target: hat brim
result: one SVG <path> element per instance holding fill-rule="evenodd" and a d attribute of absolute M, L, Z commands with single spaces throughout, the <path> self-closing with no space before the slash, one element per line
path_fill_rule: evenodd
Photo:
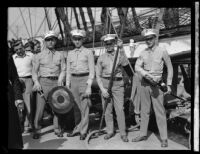
<path fill-rule="evenodd" d="M 48 36 L 43 39 L 45 40 L 51 38 L 56 38 L 57 40 L 57 37 L 53 35 L 52 36 Z"/>
<path fill-rule="evenodd" d="M 154 34 L 149 34 L 144 36 L 145 38 L 156 37 L 158 35 Z"/>

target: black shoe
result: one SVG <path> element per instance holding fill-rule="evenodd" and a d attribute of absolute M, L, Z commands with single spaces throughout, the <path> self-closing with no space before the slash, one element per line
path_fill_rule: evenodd
<path fill-rule="evenodd" d="M 106 134 L 104 137 L 105 140 L 107 140 L 113 137 L 114 135 L 114 133 L 110 133 L 112 134 Z"/>
<path fill-rule="evenodd" d="M 166 140 L 162 140 L 161 143 L 161 147 L 168 147 L 168 143 L 167 138 Z"/>
<path fill-rule="evenodd" d="M 63 137 L 63 133 L 61 132 L 55 132 L 53 133 L 59 137 Z"/>
<path fill-rule="evenodd" d="M 67 137 L 72 137 L 80 135 L 80 133 L 78 132 L 72 133 L 74 132 L 67 134 Z"/>
<path fill-rule="evenodd" d="M 147 136 L 139 136 L 137 137 L 133 139 L 132 138 L 132 142 L 138 142 L 143 140 L 147 140 Z"/>
<path fill-rule="evenodd" d="M 87 134 L 81 134 L 80 136 L 80 140 L 85 140 L 85 139 L 87 136 Z"/>
<path fill-rule="evenodd" d="M 122 135 L 121 138 L 123 142 L 129 142 L 129 141 L 126 135 Z"/>
<path fill-rule="evenodd" d="M 39 133 L 34 133 L 32 138 L 35 139 L 39 139 L 40 135 Z"/>

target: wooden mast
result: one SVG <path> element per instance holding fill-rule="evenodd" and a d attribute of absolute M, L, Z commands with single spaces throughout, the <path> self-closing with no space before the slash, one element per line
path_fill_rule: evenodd
<path fill-rule="evenodd" d="M 77 25 L 77 28 L 80 29 L 80 25 L 77 12 L 75 7 L 73 7 L 73 9 L 76 21 Z"/>
<path fill-rule="evenodd" d="M 87 23 L 85 19 L 84 12 L 82 8 L 83 7 L 79 7 L 79 9 L 82 20 L 84 27 L 84 29 L 87 33 L 88 30 Z"/>
<path fill-rule="evenodd" d="M 93 32 L 94 30 L 94 20 L 91 7 L 87 7 L 87 10 L 90 21 L 92 28 Z"/>

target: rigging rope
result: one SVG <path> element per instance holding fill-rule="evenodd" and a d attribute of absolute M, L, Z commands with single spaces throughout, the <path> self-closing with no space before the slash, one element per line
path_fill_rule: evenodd
<path fill-rule="evenodd" d="M 45 21 L 45 16 L 39 27 L 35 35 L 35 37 L 36 37 L 43 24 Z"/>
<path fill-rule="evenodd" d="M 117 33 L 117 32 L 113 24 L 111 17 L 110 17 L 110 14 L 109 17 L 110 17 L 110 21 L 112 24 L 114 30 L 117 36 L 118 39 L 120 39 Z M 134 71 L 131 64 L 130 64 L 130 62 L 127 57 L 128 64 L 132 72 L 134 74 Z M 122 29 L 120 36 L 122 35 L 123 29 Z M 123 25 L 122 25 L 122 28 L 123 28 Z M 124 22 L 125 22 L 125 21 Z M 123 23 L 124 24 L 124 23 Z"/>
<path fill-rule="evenodd" d="M 30 25 L 31 29 L 31 37 L 33 38 L 32 23 L 31 21 L 30 8 L 28 8 L 29 12 Z"/>
<path fill-rule="evenodd" d="M 30 35 L 28 31 L 27 25 L 26 24 L 21 10 L 19 6 L 20 13 L 23 20 L 23 22 L 24 24 L 29 37 L 30 37 Z"/>
<path fill-rule="evenodd" d="M 93 51 L 96 51 L 94 50 L 94 46 L 95 34 L 95 28 L 96 16 L 96 7 L 95 7 L 94 20 L 93 35 Z"/>

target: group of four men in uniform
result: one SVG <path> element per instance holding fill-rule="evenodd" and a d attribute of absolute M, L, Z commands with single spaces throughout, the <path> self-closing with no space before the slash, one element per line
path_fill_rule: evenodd
<path fill-rule="evenodd" d="M 107 51 L 99 57 L 97 63 L 95 70 L 94 57 L 93 52 L 83 46 L 83 42 L 86 35 L 85 31 L 76 29 L 71 32 L 73 45 L 75 45 L 75 49 L 68 52 L 67 61 L 65 64 L 64 54 L 54 49 L 55 47 L 57 36 L 53 31 L 47 33 L 44 38 L 44 46 L 42 52 L 35 57 L 35 62 L 32 76 L 34 83 L 34 89 L 38 91 L 44 90 L 43 91 L 46 98 L 49 91 L 56 86 L 63 86 L 64 81 L 66 81 L 66 85 L 71 91 L 75 99 L 74 110 L 75 122 L 76 126 L 72 132 L 66 135 L 69 137 L 80 135 L 80 140 L 84 140 L 87 135 L 89 120 L 89 107 L 90 107 L 88 99 L 92 92 L 91 88 L 96 71 L 96 79 L 102 94 L 102 107 L 105 103 L 105 99 L 111 97 L 111 102 L 109 102 L 105 112 L 106 129 L 107 133 L 104 138 L 107 140 L 114 136 L 114 127 L 112 110 L 113 112 L 113 105 L 116 112 L 118 125 L 122 141 L 128 142 L 126 129 L 124 109 L 123 110 L 124 102 L 124 85 L 122 73 L 122 67 L 128 65 L 129 63 L 123 48 L 123 42 L 119 38 L 117 41 L 117 45 L 120 51 L 115 69 L 115 77 L 113 81 L 112 96 L 110 96 L 107 90 L 113 65 L 113 61 L 116 53 L 115 47 L 116 41 L 116 35 L 108 34 L 102 37 Z M 172 65 L 169 57 L 167 51 L 157 46 L 155 42 L 157 35 L 154 29 L 149 29 L 144 32 L 145 39 L 148 47 L 140 55 L 136 62 L 135 69 L 144 78 L 158 82 L 162 79 L 162 75 L 164 63 L 165 63 L 168 69 L 167 87 L 169 92 L 171 91 L 170 86 L 172 81 L 173 71 Z M 153 87 L 142 79 L 141 83 L 142 87 L 141 94 L 141 121 L 141 125 L 140 127 L 141 131 L 140 136 L 132 140 L 136 142 L 147 139 L 147 130 L 151 101 L 155 112 L 157 121 L 162 141 L 160 146 L 165 147 L 167 146 L 167 132 L 166 117 L 163 102 L 163 92 L 156 87 Z M 35 139 L 39 138 L 41 127 L 39 123 L 41 120 L 44 108 L 46 102 L 38 95 L 37 102 L 36 115 L 34 121 L 35 130 L 33 136 Z M 56 114 L 54 114 L 54 131 L 57 136 L 62 136 L 62 132 L 58 122 L 58 118 Z M 81 112 L 81 118 L 78 116 Z M 40 77 L 37 76 L 39 72 Z"/>

